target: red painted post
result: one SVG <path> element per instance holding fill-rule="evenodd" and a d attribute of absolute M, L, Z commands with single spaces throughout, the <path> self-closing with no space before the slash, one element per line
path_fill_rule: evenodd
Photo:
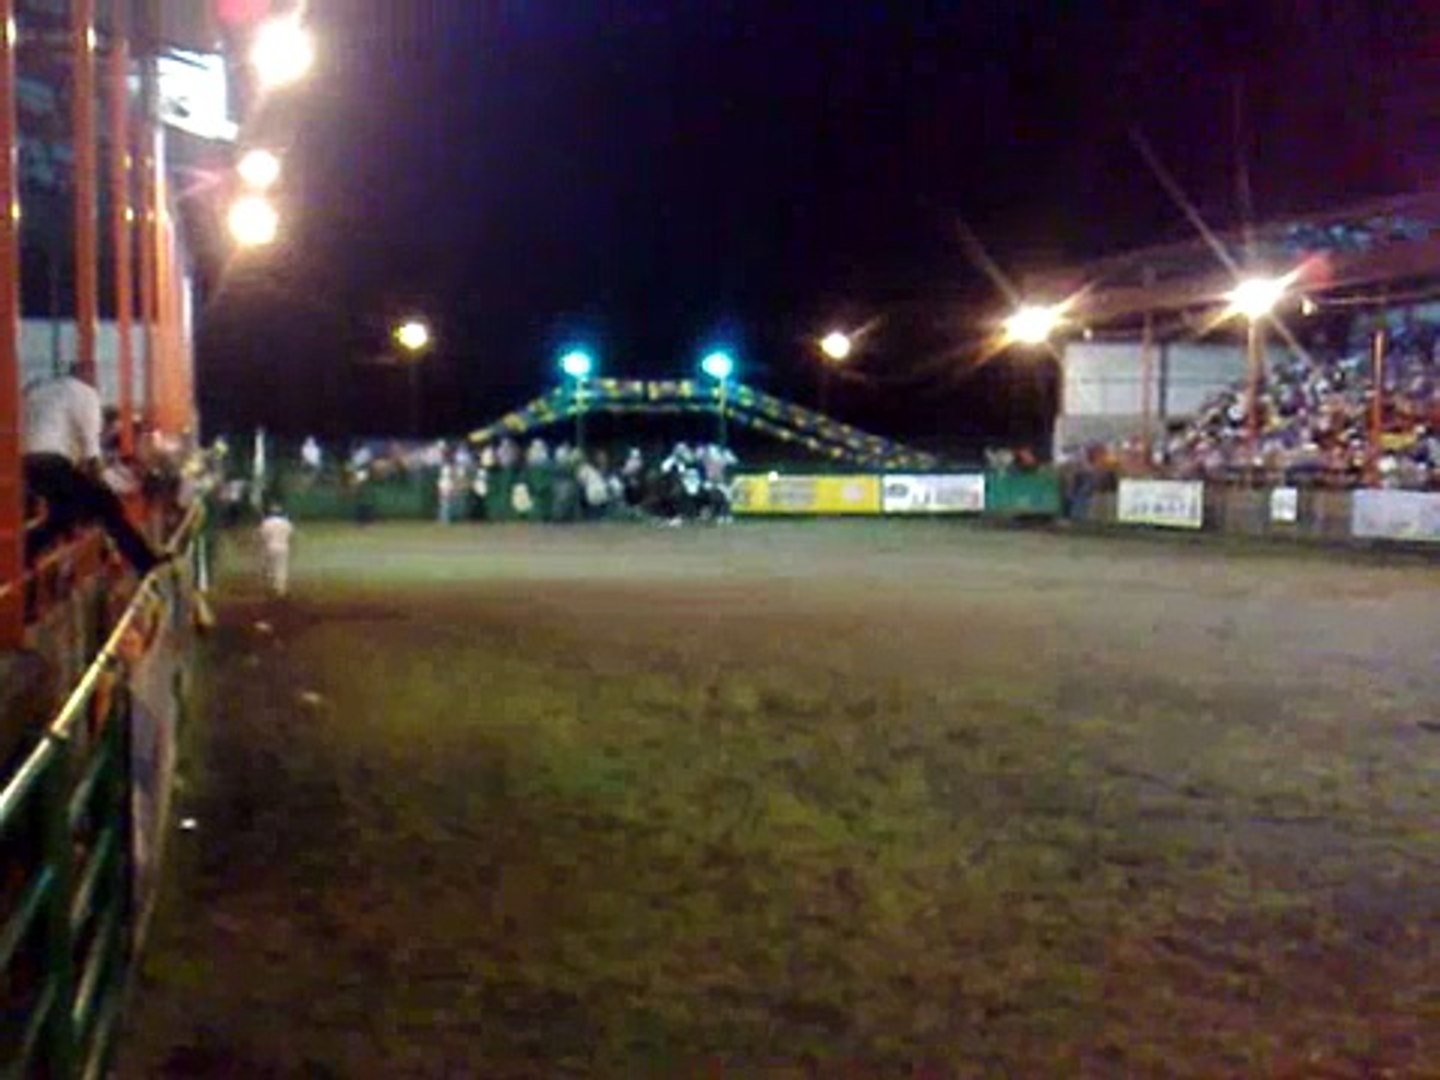
<path fill-rule="evenodd" d="M 97 383 L 96 358 L 96 339 L 98 319 L 98 182 L 95 51 L 96 47 L 94 0 L 71 0 L 72 134 L 74 149 L 74 180 L 77 376 L 92 385 Z"/>
<path fill-rule="evenodd" d="M 15 0 L 0 0 L 0 591 L 0 647 L 13 648 L 24 644 L 24 494 L 21 441 L 22 415 L 20 392 L 21 377 L 19 347 L 20 307 L 19 191 L 17 161 L 17 126 L 15 80 L 17 34 Z"/>
<path fill-rule="evenodd" d="M 143 330 L 143 352 L 144 388 L 143 411 L 146 428 L 152 428 L 155 420 L 155 374 L 157 366 L 158 339 L 156 322 L 157 304 L 156 286 L 158 253 L 155 179 L 156 151 L 154 123 L 148 114 L 141 119 L 139 142 L 140 147 L 139 282 L 140 317 Z"/>
<path fill-rule="evenodd" d="M 132 227 L 134 213 L 130 181 L 131 156 L 128 77 L 129 73 L 128 23 L 123 14 L 126 5 L 116 6 L 107 73 L 110 139 L 109 176 L 112 242 L 114 247 L 117 368 L 119 384 L 118 404 L 121 416 L 120 443 L 122 453 L 128 455 L 134 452 L 134 361 L 132 347 L 132 330 L 134 299 L 133 232 Z"/>

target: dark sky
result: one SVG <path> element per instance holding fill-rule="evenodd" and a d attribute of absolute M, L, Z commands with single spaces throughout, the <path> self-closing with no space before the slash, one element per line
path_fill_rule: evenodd
<path fill-rule="evenodd" d="M 835 323 L 877 323 L 862 364 L 868 381 L 840 387 L 837 411 L 881 430 L 944 438 L 1030 439 L 1048 406 L 1037 374 L 1002 359 L 975 373 L 976 319 L 1000 300 L 964 254 L 955 224 L 963 218 L 1012 274 L 1185 234 L 1183 223 L 1128 140 L 1138 127 L 1218 224 L 1235 220 L 1236 93 L 1259 218 L 1427 186 L 1440 168 L 1440 4 L 1378 0 L 1156 0 L 1150 3 L 1002 0 L 314 0 L 325 55 L 310 81 L 261 117 L 264 129 L 290 138 L 285 248 L 230 264 L 205 311 L 200 360 L 206 422 L 212 430 L 261 422 L 283 431 L 390 432 L 404 427 L 403 383 L 393 370 L 356 363 L 382 352 L 387 321 L 413 310 L 433 318 L 441 341 L 425 376 L 425 424 L 432 433 L 469 431 L 549 384 L 556 347 L 579 337 L 595 342 L 611 375 L 687 374 L 702 343 L 723 339 L 738 345 L 748 379 L 806 401 L 816 395 L 807 338 Z"/>

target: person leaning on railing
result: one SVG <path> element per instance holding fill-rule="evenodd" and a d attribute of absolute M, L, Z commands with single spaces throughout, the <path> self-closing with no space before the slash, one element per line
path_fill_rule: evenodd
<path fill-rule="evenodd" d="M 68 373 L 25 388 L 23 462 L 27 493 L 46 501 L 47 513 L 37 526 L 26 533 L 26 556 L 30 561 L 79 524 L 98 523 L 138 574 L 144 576 L 164 559 L 129 521 L 118 496 L 104 482 L 101 475 L 102 406 L 97 390 Z"/>

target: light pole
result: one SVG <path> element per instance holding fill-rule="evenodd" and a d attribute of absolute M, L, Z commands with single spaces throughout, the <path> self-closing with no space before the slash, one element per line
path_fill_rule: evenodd
<path fill-rule="evenodd" d="M 315 61 L 316 51 L 314 38 L 297 14 L 287 14 L 274 17 L 261 24 L 256 31 L 250 49 L 249 58 L 261 87 L 267 90 L 279 89 L 299 81 L 308 73 Z"/>
<path fill-rule="evenodd" d="M 1264 368 L 1263 358 L 1264 338 L 1263 325 L 1284 298 L 1293 276 L 1279 277 L 1252 277 L 1240 281 L 1227 297 L 1230 312 L 1247 319 L 1247 442 L 1252 460 L 1258 449 L 1260 432 L 1260 394 Z"/>
<path fill-rule="evenodd" d="M 278 237 L 280 224 L 279 213 L 269 199 L 260 194 L 246 194 L 232 204 L 227 217 L 227 224 L 233 240 L 242 248 L 261 248 L 274 243 Z"/>
<path fill-rule="evenodd" d="M 716 383 L 717 405 L 717 429 L 719 446 L 728 447 L 728 388 L 735 369 L 735 361 L 730 353 L 722 349 L 717 349 L 707 354 L 701 361 L 701 371 Z"/>
<path fill-rule="evenodd" d="M 392 339 L 404 355 L 407 374 L 409 405 L 409 427 L 412 435 L 418 438 L 420 431 L 420 394 L 419 369 L 423 355 L 433 344 L 433 335 L 429 326 L 424 320 L 412 317 L 395 326 L 392 332 Z"/>
<path fill-rule="evenodd" d="M 1049 346 L 1054 336 L 1065 323 L 1070 304 L 1031 304 L 1023 304 L 1002 322 L 1001 347 L 1020 346 L 1029 349 Z M 1058 462 L 1061 436 L 1060 423 L 1064 415 L 1065 399 L 1065 373 L 1063 359 L 1056 354 L 1057 382 L 1055 415 L 1052 419 L 1052 436 L 1051 461 Z"/>
<path fill-rule="evenodd" d="M 264 192 L 273 187 L 279 180 L 282 168 L 280 158 L 273 152 L 264 148 L 251 148 L 242 156 L 236 166 L 236 172 L 246 187 L 254 192 Z"/>
<path fill-rule="evenodd" d="M 852 355 L 854 347 L 854 340 L 850 334 L 839 330 L 833 330 L 818 341 L 821 354 L 820 413 L 828 413 L 831 381 L 834 366 L 844 364 Z"/>
<path fill-rule="evenodd" d="M 582 348 L 573 348 L 564 353 L 560 359 L 560 367 L 564 375 L 572 381 L 572 393 L 576 408 L 575 432 L 577 453 L 583 458 L 585 442 L 585 422 L 587 402 L 586 394 L 587 384 L 592 375 L 595 365 L 594 357 L 590 352 Z"/>

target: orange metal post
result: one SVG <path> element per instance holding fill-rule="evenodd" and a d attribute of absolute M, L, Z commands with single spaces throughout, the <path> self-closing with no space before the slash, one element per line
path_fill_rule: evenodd
<path fill-rule="evenodd" d="M 98 188 L 94 0 L 71 0 L 72 124 L 74 151 L 74 186 L 76 288 L 77 376 L 90 384 L 96 384 L 96 338 L 98 318 L 98 251 L 97 222 Z"/>
<path fill-rule="evenodd" d="M 15 82 L 15 57 L 17 41 L 15 0 L 0 0 L 0 591 L 0 647 L 13 648 L 24 643 L 24 497 L 22 465 L 19 336 L 20 313 L 19 190 L 17 163 L 17 128 Z"/>
<path fill-rule="evenodd" d="M 157 145 L 155 174 L 156 206 L 157 281 L 156 288 L 157 320 L 156 334 L 159 345 L 156 356 L 154 396 L 157 428 L 171 436 L 179 431 L 176 400 L 176 357 L 177 351 L 175 305 L 175 241 L 169 207 L 169 196 L 162 141 Z"/>
<path fill-rule="evenodd" d="M 121 4 L 117 9 L 108 67 L 109 117 L 110 136 L 109 177 L 112 241 L 114 246 L 117 367 L 119 386 L 118 403 L 121 416 L 120 443 L 122 452 L 127 455 L 134 451 L 134 414 L 132 334 L 134 299 L 132 227 L 133 210 L 130 187 L 129 52 Z"/>
<path fill-rule="evenodd" d="M 140 150 L 139 279 L 140 314 L 143 336 L 143 416 L 147 429 L 153 427 L 155 419 L 155 376 L 158 346 L 156 320 L 157 305 L 156 284 L 158 255 L 155 177 L 156 151 L 154 121 L 147 114 L 141 121 Z"/>

